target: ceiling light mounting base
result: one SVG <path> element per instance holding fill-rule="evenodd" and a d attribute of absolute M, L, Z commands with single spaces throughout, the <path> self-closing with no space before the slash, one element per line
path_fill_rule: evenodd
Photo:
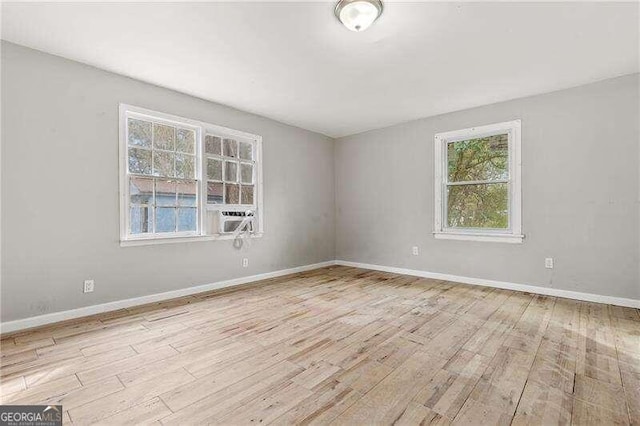
<path fill-rule="evenodd" d="M 382 13 L 383 9 L 383 4 L 381 0 L 339 0 L 335 6 L 334 13 L 338 20 L 350 30 L 357 32 L 363 31 L 369 27 Z"/>

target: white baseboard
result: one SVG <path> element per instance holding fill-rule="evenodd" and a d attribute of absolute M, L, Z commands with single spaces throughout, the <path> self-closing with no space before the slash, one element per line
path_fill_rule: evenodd
<path fill-rule="evenodd" d="M 0 333 L 9 333 L 58 322 L 145 304 L 162 301 L 267 279 L 334 265 L 340 265 L 441 280 L 547 295 L 585 301 L 615 305 L 640 309 L 640 300 L 600 295 L 529 285 L 446 274 L 355 262 L 338 260 L 324 262 L 234 279 L 182 289 L 90 306 L 1 323 L 0 324 Z"/>
<path fill-rule="evenodd" d="M 578 292 L 538 286 L 475 278 L 454 275 L 386 266 L 338 260 L 334 264 L 387 272 L 421 277 L 462 283 L 483 286 L 526 292 L 572 299 L 591 302 L 601 303 L 640 309 L 640 300 Z"/>
<path fill-rule="evenodd" d="M 0 323 L 0 333 L 7 333 L 31 328 L 72 319 L 103 313 L 120 309 L 186 296 L 267 279 L 320 268 L 335 265 L 334 260 L 297 267 L 228 280 L 176 290 L 95 305 L 22 319 Z"/>

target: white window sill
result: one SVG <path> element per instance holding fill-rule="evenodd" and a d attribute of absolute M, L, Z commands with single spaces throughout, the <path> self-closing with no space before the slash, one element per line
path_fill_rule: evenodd
<path fill-rule="evenodd" d="M 434 232 L 434 237 L 437 239 L 462 240 L 470 241 L 493 242 L 519 244 L 523 242 L 524 235 L 504 234 L 482 234 L 478 233 Z"/>
<path fill-rule="evenodd" d="M 167 244 L 193 242 L 211 241 L 226 240 L 233 240 L 235 236 L 226 234 L 224 235 L 206 235 L 186 236 L 151 238 L 139 238 L 120 241 L 120 247 L 126 247 Z M 261 238 L 264 234 L 262 233 L 251 234 L 251 238 Z"/>

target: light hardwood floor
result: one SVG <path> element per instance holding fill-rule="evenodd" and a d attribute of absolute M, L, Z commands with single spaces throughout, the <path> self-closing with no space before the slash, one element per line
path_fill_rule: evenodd
<path fill-rule="evenodd" d="M 7 336 L 1 340 L 1 399 L 3 404 L 62 403 L 65 422 L 119 424 L 129 423 L 196 424 L 329 424 L 640 424 L 640 312 L 633 309 L 337 266 L 260 282 L 251 285 L 110 313 Z"/>

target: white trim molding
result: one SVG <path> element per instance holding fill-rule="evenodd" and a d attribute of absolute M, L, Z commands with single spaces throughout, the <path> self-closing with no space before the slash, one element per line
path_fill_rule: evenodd
<path fill-rule="evenodd" d="M 493 235 L 483 234 L 478 234 L 447 232 L 434 232 L 434 237 L 437 239 L 462 240 L 469 240 L 487 242 L 496 242 L 518 244 L 522 242 L 524 235 L 509 235 L 497 234 Z"/>
<path fill-rule="evenodd" d="M 434 138 L 434 238 L 439 239 L 464 240 L 490 242 L 515 243 L 522 243 L 523 239 L 522 230 L 521 156 L 521 120 L 509 121 L 459 130 L 437 133 Z M 508 227 L 504 229 L 493 229 L 449 227 L 447 217 L 447 195 L 449 186 L 458 185 L 498 184 L 508 184 Z M 448 158 L 448 144 L 461 141 L 504 134 L 508 135 L 508 177 L 496 180 L 476 181 L 450 182 L 447 170 Z"/>
<path fill-rule="evenodd" d="M 64 311 L 51 313 L 38 316 L 0 323 L 0 333 L 4 334 L 59 322 L 88 316 L 122 309 L 191 295 L 263 280 L 335 265 L 333 260 L 324 262 L 243 277 L 176 290 L 95 305 Z"/>
<path fill-rule="evenodd" d="M 621 306 L 640 309 L 640 300 L 627 298 L 601 295 L 537 286 L 485 279 L 432 272 L 402 268 L 355 262 L 341 260 L 337 260 L 334 264 L 339 265 L 414 276 L 481 286 L 483 286 L 525 292 L 559 297 L 577 300 Z"/>

